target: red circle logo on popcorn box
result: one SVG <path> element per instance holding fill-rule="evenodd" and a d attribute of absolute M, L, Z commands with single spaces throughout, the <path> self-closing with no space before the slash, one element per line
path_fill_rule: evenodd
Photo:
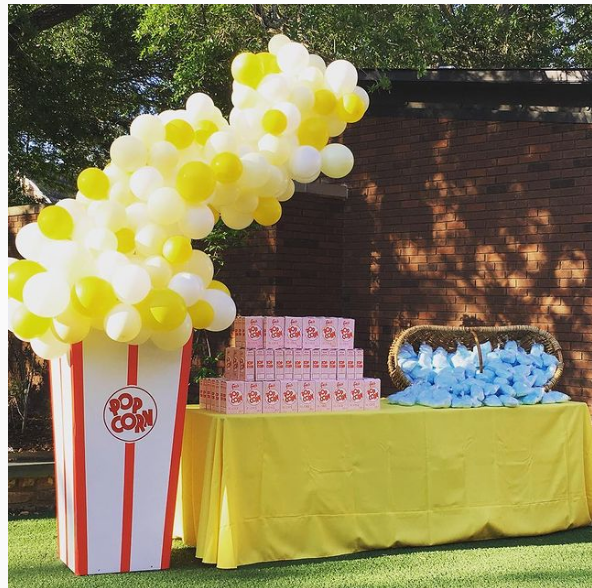
<path fill-rule="evenodd" d="M 156 424 L 157 416 L 157 406 L 153 397 L 144 389 L 134 386 L 128 386 L 113 393 L 107 401 L 104 408 L 103 417 L 105 425 L 110 433 L 119 440 L 128 443 L 137 442 L 150 433 Z"/>

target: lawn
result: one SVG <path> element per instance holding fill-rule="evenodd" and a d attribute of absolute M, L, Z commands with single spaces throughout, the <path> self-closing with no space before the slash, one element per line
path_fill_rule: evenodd
<path fill-rule="evenodd" d="M 142 587 L 154 587 L 231 588 L 251 587 L 257 582 L 276 588 L 302 586 L 315 588 L 323 586 L 360 588 L 371 587 L 452 587 L 490 588 L 592 586 L 592 527 L 538 537 L 458 544 L 440 547 L 395 549 L 320 560 L 253 565 L 230 571 L 223 571 L 202 564 L 193 557 L 194 550 L 176 543 L 173 551 L 171 571 L 134 574 L 133 579 Z M 9 586 L 24 586 L 28 588 L 50 588 L 70 585 L 112 587 L 130 585 L 130 575 L 94 576 L 78 579 L 57 559 L 55 522 L 54 518 L 32 518 L 8 521 L 8 542 Z"/>

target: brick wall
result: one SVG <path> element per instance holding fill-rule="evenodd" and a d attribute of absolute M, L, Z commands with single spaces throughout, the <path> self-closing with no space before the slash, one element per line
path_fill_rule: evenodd
<path fill-rule="evenodd" d="M 8 480 L 8 509 L 9 513 L 21 513 L 24 511 L 32 512 L 49 511 L 55 511 L 55 489 L 53 476 L 45 477 L 27 477 Z"/>

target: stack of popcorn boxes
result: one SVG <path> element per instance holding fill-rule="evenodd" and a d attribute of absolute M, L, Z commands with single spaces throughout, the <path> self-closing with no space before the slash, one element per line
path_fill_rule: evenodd
<path fill-rule="evenodd" d="M 200 402 L 205 409 L 228 414 L 376 410 L 380 408 L 380 379 L 363 377 L 364 359 L 363 349 L 354 349 L 354 320 L 349 318 L 323 317 L 286 317 L 238 316 L 234 325 L 234 346 L 226 349 L 225 360 L 225 376 L 221 378 L 205 378 L 200 381 Z"/>

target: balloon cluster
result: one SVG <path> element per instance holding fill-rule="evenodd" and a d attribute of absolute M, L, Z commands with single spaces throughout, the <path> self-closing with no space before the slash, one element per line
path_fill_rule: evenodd
<path fill-rule="evenodd" d="M 326 66 L 322 59 L 280 34 L 269 41 L 269 52 L 239 54 L 232 63 L 233 107 L 228 122 L 206 94 L 194 94 L 187 100 L 186 109 L 139 115 L 131 124 L 130 133 L 114 140 L 110 149 L 111 162 L 103 169 L 87 168 L 78 175 L 76 199 L 65 199 L 42 210 L 37 221 L 20 229 L 15 245 L 24 260 L 8 260 L 9 328 L 19 339 L 30 342 L 37 355 L 50 359 L 64 354 L 69 345 L 83 340 L 92 328 L 103 330 L 114 341 L 138 345 L 150 340 L 165 351 L 179 348 L 187 341 L 193 328 L 220 331 L 230 326 L 237 312 L 227 286 L 213 279 L 214 269 L 208 254 L 192 248 L 191 240 L 207 238 L 219 219 L 228 227 L 240 231 L 255 221 L 264 226 L 275 224 L 282 215 L 281 203 L 293 197 L 296 182 L 309 183 L 322 173 L 332 178 L 344 177 L 353 167 L 353 155 L 346 146 L 328 141 L 362 118 L 369 104 L 368 94 L 357 85 L 357 70 L 348 61 L 338 60 Z"/>

